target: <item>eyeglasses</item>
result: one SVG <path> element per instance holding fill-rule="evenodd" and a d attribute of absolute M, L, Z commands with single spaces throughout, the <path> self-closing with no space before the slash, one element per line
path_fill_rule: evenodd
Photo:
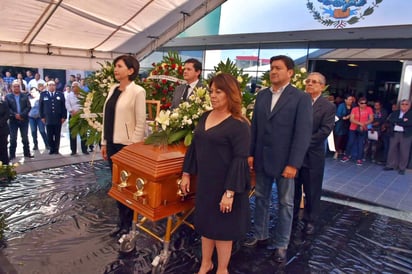
<path fill-rule="evenodd" d="M 359 104 L 366 104 L 366 102 L 359 102 Z"/>
<path fill-rule="evenodd" d="M 317 80 L 310 79 L 306 79 L 303 81 L 307 84 L 311 83 L 314 84 L 319 84 L 317 83 L 321 84 L 321 82 Z"/>

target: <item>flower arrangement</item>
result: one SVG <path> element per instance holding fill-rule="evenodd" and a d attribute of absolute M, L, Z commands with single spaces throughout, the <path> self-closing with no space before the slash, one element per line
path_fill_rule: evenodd
<path fill-rule="evenodd" d="M 10 181 L 15 179 L 17 175 L 17 173 L 15 169 L 18 165 L 17 163 L 8 165 L 3 165 L 3 164 L 0 160 L 0 181 Z"/>
<path fill-rule="evenodd" d="M 183 67 L 181 58 L 178 53 L 174 52 L 168 52 L 168 55 L 163 57 L 163 58 L 160 62 L 151 64 L 153 68 L 149 71 L 149 77 L 143 79 L 142 84 L 147 92 L 147 99 L 159 100 L 161 103 L 161 109 L 165 110 L 170 108 L 174 90 L 177 86 L 187 82 L 183 78 Z"/>
<path fill-rule="evenodd" d="M 195 88 L 193 93 L 186 102 L 182 102 L 179 106 L 171 111 L 169 110 L 162 110 L 156 119 L 153 128 L 153 132 L 145 141 L 146 144 L 163 144 L 161 143 L 172 144 L 184 140 L 185 147 L 191 144 L 193 136 L 193 132 L 197 124 L 200 117 L 204 112 L 212 109 L 210 98 L 207 88 Z M 209 75 L 205 85 L 216 75 L 220 73 L 228 73 L 236 77 L 243 92 L 243 108 L 244 114 L 250 119 L 253 109 L 253 104 L 255 97 L 255 95 L 248 92 L 246 86 L 251 78 L 248 74 L 244 74 L 242 69 L 240 69 L 231 61 L 227 58 L 226 62 L 221 61 L 218 65 L 214 67 L 214 71 Z"/>
<path fill-rule="evenodd" d="M 247 118 L 251 120 L 253 112 L 253 108 L 256 95 L 251 93 L 247 90 L 247 83 L 249 83 L 252 77 L 247 74 L 243 73 L 243 69 L 239 69 L 234 62 L 233 62 L 228 58 L 225 63 L 222 61 L 218 63 L 218 65 L 214 67 L 214 71 L 208 77 L 208 82 L 210 82 L 211 78 L 220 73 L 227 73 L 233 75 L 237 80 L 239 84 L 240 88 L 242 92 L 242 112 Z"/>
<path fill-rule="evenodd" d="M 172 144 L 184 140 L 185 147 L 191 144 L 193 136 L 193 132 L 197 124 L 200 117 L 204 112 L 212 109 L 208 90 L 205 88 L 196 87 L 193 92 L 189 97 L 187 101 L 180 103 L 178 107 L 172 110 L 161 110 L 155 121 L 157 123 L 153 125 L 153 133 L 145 139 L 145 144 Z"/>
<path fill-rule="evenodd" d="M 79 134 L 87 139 L 86 143 L 89 145 L 92 144 L 99 143 L 101 138 L 103 117 L 103 107 L 110 88 L 115 83 L 114 70 L 114 65 L 110 62 L 107 61 L 103 64 L 101 64 L 101 69 L 95 72 L 90 76 L 85 79 L 85 81 L 88 86 L 90 91 L 86 92 L 82 90 L 80 92 L 80 104 L 82 107 L 80 112 L 73 116 L 70 120 L 70 124 L 73 134 Z"/>

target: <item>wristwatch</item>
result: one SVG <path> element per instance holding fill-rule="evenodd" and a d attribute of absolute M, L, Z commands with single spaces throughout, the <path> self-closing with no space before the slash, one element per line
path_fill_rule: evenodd
<path fill-rule="evenodd" d="M 234 194 L 230 192 L 226 191 L 226 197 L 229 198 L 233 198 L 234 196 Z"/>

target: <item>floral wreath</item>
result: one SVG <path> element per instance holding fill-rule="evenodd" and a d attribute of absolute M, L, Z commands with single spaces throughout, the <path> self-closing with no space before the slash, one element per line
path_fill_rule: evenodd
<path fill-rule="evenodd" d="M 89 92 L 82 90 L 80 92 L 79 99 L 79 103 L 82 107 L 79 113 L 71 117 L 70 122 L 70 126 L 72 129 L 72 134 L 76 135 L 79 134 L 85 138 L 88 145 L 98 143 L 100 143 L 102 130 L 103 130 L 103 107 L 109 90 L 112 85 L 116 83 L 114 75 L 114 67 L 112 63 L 107 60 L 104 64 L 100 64 L 101 68 L 85 79 L 85 81 L 89 88 Z"/>
<path fill-rule="evenodd" d="M 343 28 L 348 24 L 352 25 L 359 22 L 360 20 L 365 18 L 365 17 L 370 15 L 374 12 L 374 8 L 378 7 L 378 3 L 379 4 L 384 0 L 376 0 L 372 4 L 372 5 L 367 8 L 362 12 L 359 12 L 357 15 L 353 16 L 347 20 L 343 20 L 339 19 L 339 20 L 326 19 L 322 16 L 320 12 L 316 10 L 314 6 L 312 1 L 308 0 L 307 5 L 307 7 L 311 13 L 312 13 L 315 20 L 326 26 L 332 26 L 332 25 L 336 28 Z"/>

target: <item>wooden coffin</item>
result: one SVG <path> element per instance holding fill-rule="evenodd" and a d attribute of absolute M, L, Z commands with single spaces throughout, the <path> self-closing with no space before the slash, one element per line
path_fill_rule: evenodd
<path fill-rule="evenodd" d="M 142 142 L 124 147 L 121 151 L 112 156 L 113 165 L 112 180 L 112 186 L 108 195 L 152 221 L 156 221 L 176 213 L 188 210 L 194 207 L 195 179 L 191 183 L 191 193 L 184 198 L 178 194 L 178 181 L 181 177 L 182 173 L 182 168 L 186 147 L 183 145 L 172 145 L 165 147 L 146 145 Z"/>

